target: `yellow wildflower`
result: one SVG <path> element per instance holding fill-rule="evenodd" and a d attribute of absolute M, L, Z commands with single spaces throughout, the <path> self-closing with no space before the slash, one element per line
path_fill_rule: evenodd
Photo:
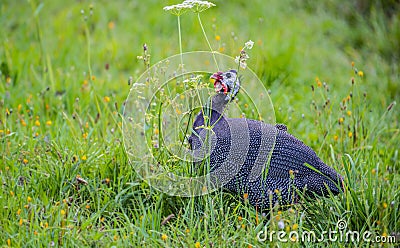
<path fill-rule="evenodd" d="M 164 241 L 166 241 L 168 237 L 166 234 L 162 234 L 161 239 Z"/>
<path fill-rule="evenodd" d="M 200 242 L 196 242 L 195 244 L 195 248 L 200 248 L 201 245 Z"/>
<path fill-rule="evenodd" d="M 39 127 L 41 125 L 39 120 L 36 120 L 35 123 L 35 125 Z"/>
<path fill-rule="evenodd" d="M 315 80 L 317 84 L 318 87 L 321 87 L 322 85 L 322 83 L 318 77 L 316 77 Z"/>
<path fill-rule="evenodd" d="M 218 41 L 220 41 L 221 37 L 218 35 L 216 35 L 215 39 Z"/>
<path fill-rule="evenodd" d="M 358 74 L 358 76 L 363 77 L 364 74 L 363 71 L 359 71 Z"/>
<path fill-rule="evenodd" d="M 53 121 L 50 120 L 46 121 L 46 125 L 49 126 L 53 125 L 52 124 L 52 122 Z"/>
<path fill-rule="evenodd" d="M 104 100 L 106 103 L 110 102 L 110 97 L 106 96 L 105 95 Z"/>

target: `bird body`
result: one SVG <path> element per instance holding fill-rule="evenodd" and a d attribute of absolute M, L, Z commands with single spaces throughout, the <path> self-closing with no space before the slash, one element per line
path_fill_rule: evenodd
<path fill-rule="evenodd" d="M 194 151 L 204 149 L 207 131 L 204 127 L 208 125 L 212 127 L 212 142 L 209 157 L 209 163 L 212 183 L 220 183 L 223 188 L 231 192 L 236 193 L 249 200 L 250 204 L 260 210 L 267 209 L 277 203 L 285 205 L 297 202 L 298 191 L 304 192 L 308 195 L 327 195 L 329 191 L 335 194 L 339 194 L 342 181 L 341 176 L 333 169 L 321 161 L 313 150 L 288 132 L 286 126 L 282 124 L 274 125 L 254 120 L 242 118 L 227 118 L 223 113 L 225 106 L 237 95 L 239 83 L 236 72 L 231 70 L 225 73 L 234 74 L 236 82 L 227 80 L 223 72 L 211 76 L 218 80 L 215 82 L 217 93 L 212 98 L 209 105 L 198 114 L 193 125 L 193 132 L 189 139 L 189 143 Z M 209 119 L 204 117 L 208 111 Z M 210 123 L 205 123 L 206 119 Z"/>

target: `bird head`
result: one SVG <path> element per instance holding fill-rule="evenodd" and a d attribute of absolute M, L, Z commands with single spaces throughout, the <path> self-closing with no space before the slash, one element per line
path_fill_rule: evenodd
<path fill-rule="evenodd" d="M 211 81 L 214 82 L 214 88 L 216 92 L 221 93 L 226 95 L 226 100 L 233 100 L 233 99 L 237 94 L 240 88 L 240 79 L 237 74 L 237 70 L 228 70 L 230 71 L 222 72 L 217 72 L 213 74 L 210 78 Z"/>

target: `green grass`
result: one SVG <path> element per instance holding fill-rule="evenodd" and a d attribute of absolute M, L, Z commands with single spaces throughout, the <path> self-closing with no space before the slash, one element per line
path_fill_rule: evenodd
<path fill-rule="evenodd" d="M 146 70 L 142 60 L 136 58 L 143 53 L 142 44 L 148 43 L 150 64 L 180 52 L 176 18 L 163 11 L 162 1 L 96 2 L 76 1 L 66 4 L 60 1 L 5 1 L 0 4 L 0 131 L 0 180 L 0 245 L 39 247 L 44 246 L 143 246 L 194 247 L 196 242 L 205 247 L 263 247 L 267 244 L 257 240 L 257 234 L 266 227 L 268 231 L 279 231 L 278 222 L 284 220 L 286 230 L 314 230 L 318 237 L 325 229 L 337 230 L 336 223 L 342 219 L 347 221 L 349 230 L 362 232 L 368 230 L 379 235 L 400 235 L 399 110 L 394 101 L 400 99 L 398 43 L 399 39 L 399 14 L 387 15 L 376 6 L 366 15 L 359 14 L 349 3 L 343 13 L 338 5 L 329 2 L 300 4 L 295 1 L 216 1 L 216 7 L 202 13 L 202 20 L 212 48 L 235 57 L 248 39 L 255 41 L 248 63 L 271 92 L 277 122 L 286 124 L 289 131 L 314 149 L 321 158 L 345 177 L 346 192 L 338 196 L 305 201 L 286 210 L 271 208 L 269 217 L 263 217 L 239 197 L 218 191 L 205 196 L 190 198 L 172 197 L 153 189 L 140 179 L 129 163 L 124 149 L 121 129 L 123 104 L 129 92 L 128 77 L 135 79 Z M 208 46 L 194 14 L 181 15 L 183 51 L 208 50 Z M 339 242 L 301 243 L 280 243 L 276 239 L 268 245 L 297 246 L 329 245 L 343 247 L 349 244 Z M 176 216 L 164 224 L 160 224 L 170 213 Z M 363 76 L 353 73 L 352 60 Z M 358 245 L 369 246 L 362 241 Z"/>

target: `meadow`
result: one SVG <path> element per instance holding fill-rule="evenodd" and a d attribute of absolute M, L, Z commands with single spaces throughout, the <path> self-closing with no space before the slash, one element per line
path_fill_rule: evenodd
<path fill-rule="evenodd" d="M 171 1 L 58 1 L 17 0 L 0 2 L 0 152 L 0 245 L 6 247 L 43 247 L 53 246 L 76 247 L 255 247 L 329 246 L 336 247 L 358 246 L 362 247 L 377 246 L 392 247 L 397 244 L 381 242 L 390 236 L 400 242 L 399 108 L 400 90 L 399 64 L 400 44 L 400 8 L 398 3 L 389 1 L 357 1 L 341 4 L 330 1 L 243 1 L 215 1 L 216 6 L 202 13 L 202 24 L 213 50 L 235 57 L 249 39 L 254 41 L 247 64 L 261 80 L 273 103 L 276 122 L 285 124 L 290 132 L 314 149 L 324 162 L 337 170 L 344 178 L 346 189 L 341 195 L 307 201 L 283 209 L 277 206 L 269 210 L 269 215 L 262 215 L 238 196 L 220 191 L 197 197 L 170 196 L 151 187 L 139 177 L 129 162 L 124 146 L 122 128 L 122 114 L 131 86 L 150 65 L 180 52 L 176 17 L 163 10 L 163 6 L 179 3 Z M 259 233 L 313 231 L 318 238 L 327 230 L 340 231 L 338 221 L 344 221 L 347 230 L 379 236 L 380 242 L 327 240 L 309 242 L 286 236 L 287 242 L 259 239 Z M 183 51 L 208 51 L 209 47 L 195 13 L 186 13 L 180 17 Z M 244 114 L 251 115 L 250 108 Z"/>

